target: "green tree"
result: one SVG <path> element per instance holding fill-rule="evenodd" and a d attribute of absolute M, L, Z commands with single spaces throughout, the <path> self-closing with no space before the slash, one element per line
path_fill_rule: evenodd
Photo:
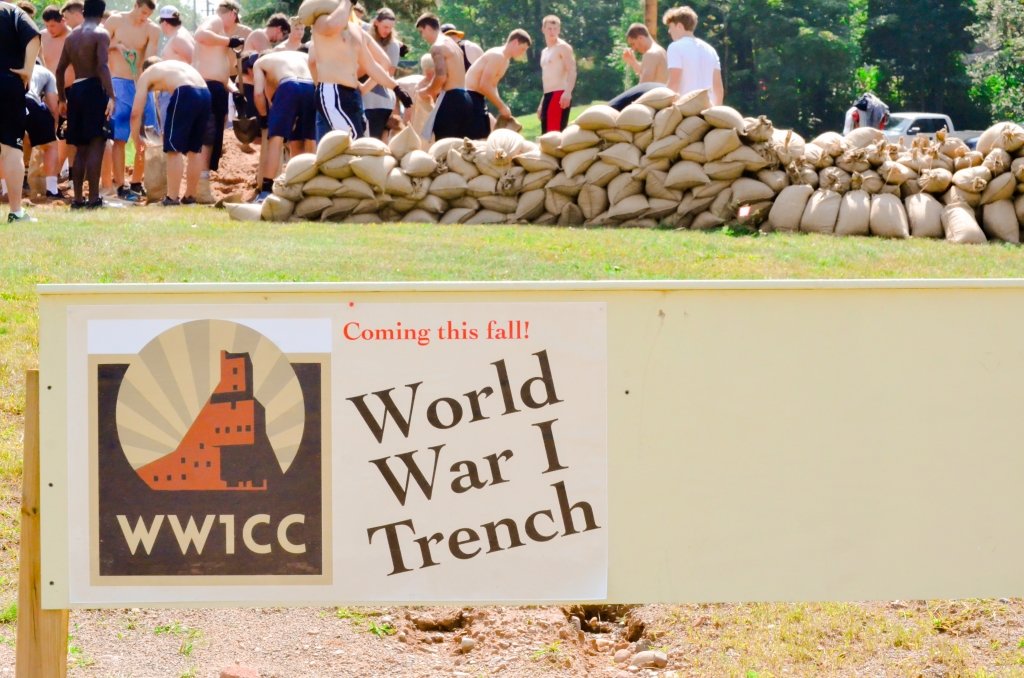
<path fill-rule="evenodd" d="M 973 41 L 968 29 L 974 18 L 971 10 L 972 0 L 869 0 L 867 23 L 863 46 L 865 62 L 879 66 L 881 79 L 879 95 L 895 110 L 906 109 L 948 113 L 960 128 L 984 124 L 987 116 L 980 106 L 968 96 L 971 84 L 966 71 L 964 55 L 972 49 Z"/>
<path fill-rule="evenodd" d="M 975 9 L 977 20 L 971 27 L 971 32 L 984 49 L 976 53 L 967 69 L 974 83 L 972 91 L 976 99 L 988 103 L 992 120 L 1024 120 L 1024 5 L 1018 0 L 977 0 Z"/>

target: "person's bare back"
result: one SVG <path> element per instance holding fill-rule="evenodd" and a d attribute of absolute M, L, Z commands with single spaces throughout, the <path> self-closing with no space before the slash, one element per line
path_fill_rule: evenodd
<path fill-rule="evenodd" d="M 73 67 L 78 79 L 99 78 L 109 96 L 113 96 L 113 90 L 108 62 L 108 53 L 110 36 L 104 28 L 93 22 L 86 22 L 79 29 L 72 32 L 66 39 L 58 66 L 59 73 L 68 65 Z M 65 87 L 63 79 L 57 78 L 60 97 L 63 101 Z"/>
<path fill-rule="evenodd" d="M 466 88 L 466 70 L 462 51 L 454 40 L 445 34 L 438 34 L 437 39 L 429 50 L 435 65 L 436 76 L 444 78 L 443 91 Z"/>
<path fill-rule="evenodd" d="M 281 81 L 289 80 L 312 81 L 312 76 L 309 67 L 307 54 L 294 51 L 284 51 L 282 52 L 270 52 L 260 57 L 254 64 L 254 71 L 260 71 L 266 82 L 269 92 L 267 97 L 272 98 L 272 92 Z"/>
<path fill-rule="evenodd" d="M 195 41 L 191 33 L 183 27 L 180 27 L 174 35 L 168 39 L 161 53 L 161 58 L 165 60 L 174 60 L 186 63 L 191 64 L 195 51 Z"/>
<path fill-rule="evenodd" d="M 175 60 L 163 60 L 148 67 L 140 77 L 137 84 L 137 92 L 158 91 L 172 92 L 179 87 L 186 86 L 205 88 L 206 82 L 196 69 L 186 63 Z"/>

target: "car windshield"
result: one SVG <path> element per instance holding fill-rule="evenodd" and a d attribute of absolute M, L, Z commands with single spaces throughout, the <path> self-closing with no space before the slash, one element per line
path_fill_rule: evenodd
<path fill-rule="evenodd" d="M 891 115 L 887 127 L 887 131 L 892 132 L 904 132 L 909 126 L 913 119 L 907 116 Z"/>

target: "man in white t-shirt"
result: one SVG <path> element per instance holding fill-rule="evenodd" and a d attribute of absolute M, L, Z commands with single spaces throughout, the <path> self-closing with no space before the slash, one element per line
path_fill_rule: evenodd
<path fill-rule="evenodd" d="M 711 89 L 711 100 L 714 105 L 721 105 L 724 100 L 724 88 L 719 57 L 715 49 L 702 40 L 694 36 L 698 18 L 694 10 L 688 6 L 671 8 L 663 15 L 663 20 L 673 41 L 667 49 L 668 73 L 668 86 L 681 94 L 702 89 Z"/>

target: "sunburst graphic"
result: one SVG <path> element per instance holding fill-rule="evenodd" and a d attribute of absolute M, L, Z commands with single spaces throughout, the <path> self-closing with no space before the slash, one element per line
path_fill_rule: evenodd
<path fill-rule="evenodd" d="M 268 339 L 249 327 L 224 320 L 200 320 L 181 324 L 162 333 L 149 342 L 131 361 L 119 390 L 116 409 L 116 423 L 122 449 L 130 465 L 137 470 L 175 451 L 221 380 L 221 352 L 248 354 L 252 364 L 252 396 L 262 405 L 265 412 L 266 434 L 282 473 L 286 472 L 297 455 L 305 425 L 304 399 L 298 379 L 286 356 Z"/>

